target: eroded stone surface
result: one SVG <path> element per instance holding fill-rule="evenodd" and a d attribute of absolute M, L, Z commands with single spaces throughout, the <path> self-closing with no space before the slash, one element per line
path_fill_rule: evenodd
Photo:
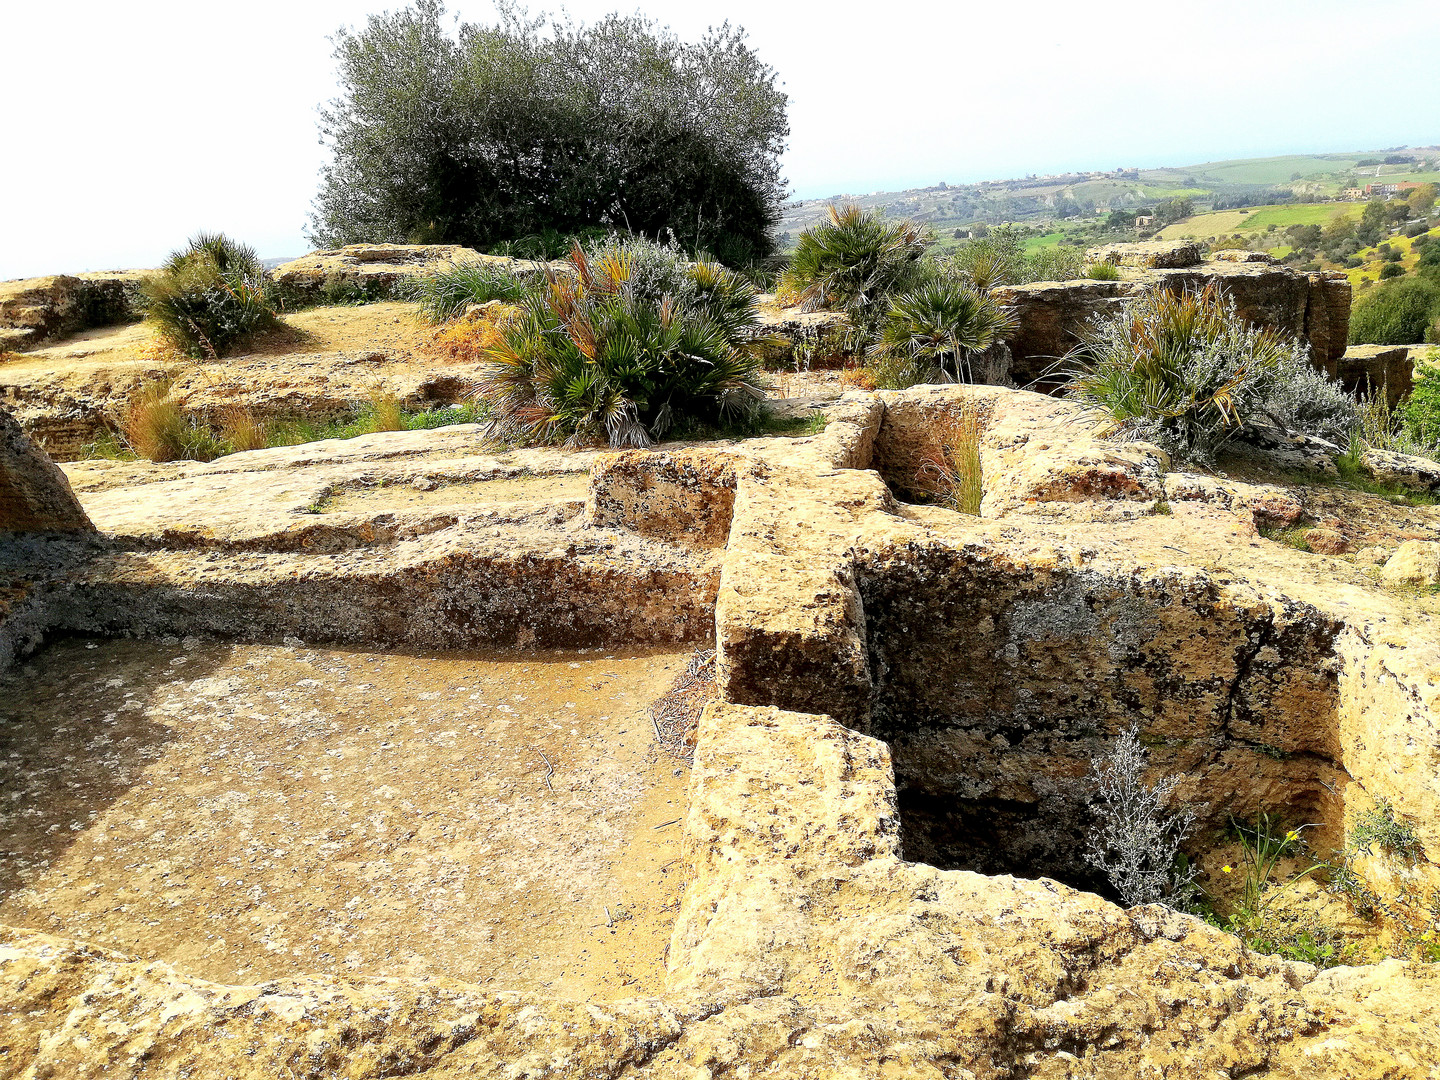
<path fill-rule="evenodd" d="M 1138 725 L 1159 766 L 1184 772 L 1183 794 L 1217 814 L 1286 806 L 1319 823 L 1317 844 L 1337 848 L 1381 802 L 1415 837 L 1415 857 L 1357 859 L 1355 872 L 1382 896 L 1433 896 L 1440 885 L 1440 642 L 1434 610 L 1346 562 L 1262 539 L 1256 526 L 1294 513 L 1281 490 L 1177 473 L 1154 447 L 1105 444 L 1090 418 L 1048 398 L 984 386 L 844 396 L 817 437 L 664 450 L 647 482 L 643 455 L 605 455 L 590 461 L 593 511 L 536 534 L 566 538 L 541 558 L 506 524 L 487 539 L 474 521 L 341 552 L 239 550 L 238 533 L 207 548 L 170 545 L 159 520 L 138 530 L 152 548 L 74 556 L 24 601 L 91 627 L 156 634 L 162 623 L 265 634 L 350 632 L 427 643 L 463 624 L 517 635 L 537 613 L 583 640 L 649 633 L 670 642 L 699 624 L 715 630 L 720 695 L 699 726 L 684 827 L 686 886 L 671 938 L 664 986 L 650 996 L 589 1005 L 435 979 L 293 979 L 258 987 L 208 984 L 168 967 L 28 931 L 8 931 L 0 962 L 0 1000 L 14 1003 L 6 1060 L 51 1076 L 107 1067 L 113 1075 L 460 1075 L 837 1076 L 1028 1077 L 1245 1076 L 1430 1077 L 1440 1037 L 1440 986 L 1434 966 L 1399 963 L 1325 971 L 1260 955 L 1199 920 L 1155 907 L 1126 910 L 1052 880 L 995 876 L 904 860 L 915 853 L 961 866 L 965 834 L 934 807 L 1005 823 L 996 868 L 1041 873 L 1075 842 L 1088 756 L 1121 726 Z M 982 516 L 898 502 L 928 422 L 965 404 L 984 407 Z M 379 435 L 353 456 L 325 446 L 233 473 L 136 469 L 136 479 L 214 492 L 233 482 L 304 485 L 309 468 L 373 469 L 387 461 Z M 717 536 L 729 518 L 723 549 L 671 543 L 666 524 Z M 98 497 L 125 490 L 98 468 L 73 471 Z M 673 618 L 688 586 L 696 618 Z M 178 495 L 166 516 L 190 514 Z"/>

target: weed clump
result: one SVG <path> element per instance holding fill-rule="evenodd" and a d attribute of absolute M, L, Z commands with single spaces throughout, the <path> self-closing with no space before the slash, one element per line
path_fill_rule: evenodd
<path fill-rule="evenodd" d="M 496 300 L 511 303 L 520 301 L 532 288 L 508 270 L 489 264 L 458 264 L 418 278 L 410 288 L 410 297 L 417 302 L 420 316 L 432 323 L 439 324 L 460 316 L 472 305 L 483 305 Z"/>
<path fill-rule="evenodd" d="M 227 448 L 204 421 L 188 414 L 170 396 L 171 383 L 169 379 L 161 379 L 142 386 L 131 399 L 121 425 L 121 434 L 129 449 L 141 457 L 160 463 L 180 460 L 210 461 L 228 452 Z"/>
<path fill-rule="evenodd" d="M 1103 410 L 1112 420 L 1111 432 L 1153 441 L 1180 458 L 1207 461 L 1227 441 L 1243 434 L 1249 424 L 1267 421 L 1301 433 L 1345 439 L 1356 422 L 1356 402 L 1309 364 L 1304 345 L 1250 325 L 1238 313 L 1233 302 L 1212 284 L 1199 291 L 1155 291 L 1128 301 L 1120 313 L 1099 318 L 1083 331 L 1081 345 L 1056 366 L 1069 395 Z"/>
<path fill-rule="evenodd" d="M 148 322 L 163 341 L 195 359 L 218 358 L 257 334 L 282 327 L 275 288 L 254 250 L 221 234 L 200 233 L 183 250 L 172 253 L 162 268 L 141 285 Z"/>
<path fill-rule="evenodd" d="M 1349 832 L 1348 844 L 1352 852 L 1373 853 L 1376 848 L 1388 855 L 1402 859 L 1414 859 L 1422 854 L 1422 849 L 1413 825 L 1396 818 L 1393 807 L 1383 798 L 1377 800 L 1376 806 L 1360 815 Z"/>
<path fill-rule="evenodd" d="M 939 504 L 962 513 L 979 516 L 983 494 L 980 444 L 987 412 L 976 403 L 964 402 L 958 411 L 946 415 L 933 425 L 921 453 L 921 464 L 917 478 L 921 484 Z"/>

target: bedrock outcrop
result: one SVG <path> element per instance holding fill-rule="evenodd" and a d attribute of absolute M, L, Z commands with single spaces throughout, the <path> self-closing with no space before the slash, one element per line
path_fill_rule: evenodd
<path fill-rule="evenodd" d="M 0 1067 L 19 1077 L 676 1077 L 1178 1078 L 1266 1076 L 1433 1079 L 1440 1045 L 1440 970 L 1400 961 L 1325 970 L 1256 953 L 1203 921 L 1159 907 L 1121 908 L 1048 875 L 1080 833 L 1088 755 L 1134 724 L 1161 768 L 1182 771 L 1184 797 L 1242 814 L 1263 806 L 1316 814 L 1325 846 L 1342 847 L 1381 803 L 1415 839 L 1410 855 L 1357 861 L 1356 874 L 1383 896 L 1433 898 L 1440 887 L 1440 641 L 1433 611 L 1348 564 L 1262 539 L 1256 522 L 1287 510 L 1274 491 L 1179 473 L 1156 447 L 1105 444 L 1093 419 L 1067 402 L 997 387 L 947 387 L 842 397 L 821 435 L 583 456 L 543 450 L 487 459 L 475 430 L 403 433 L 239 456 L 206 466 L 70 465 L 104 542 L 59 550 L 0 546 L 6 570 L 31 583 L 30 608 L 77 632 L 176 633 L 184 623 L 222 634 L 451 645 L 458 630 L 525 647 L 541 625 L 564 625 L 570 644 L 715 638 L 718 700 L 700 718 L 683 825 L 685 882 L 660 987 L 622 1001 L 580 1003 L 446 979 L 311 977 L 250 986 L 210 984 L 162 963 L 16 927 L 0 933 Z M 965 407 L 983 413 L 981 515 L 907 503 L 921 440 L 939 419 Z M 565 498 L 554 523 L 496 513 L 478 488 L 547 470 L 587 475 L 585 501 Z M 419 478 L 464 493 L 462 502 L 405 508 L 389 503 Z M 968 865 L 985 821 L 1004 822 L 999 875 Z M 334 514 L 342 540 L 320 541 L 326 499 L 363 488 L 367 507 Z"/>
<path fill-rule="evenodd" d="M 1052 881 L 985 876 L 902 862 L 886 746 L 821 717 L 757 708 L 713 705 L 702 720 L 685 829 L 685 857 L 691 877 L 671 941 L 666 985 L 661 993 L 603 1004 L 570 1002 L 441 979 L 303 978 L 250 986 L 211 984 L 158 964 L 35 932 L 0 930 L 0 998 L 12 1020 L 0 1030 L 0 1057 L 16 1076 L 304 1078 L 641 1076 L 658 1078 L 891 1076 L 944 1078 L 1210 1076 L 1428 1077 L 1440 1036 L 1440 972 L 1398 962 L 1328 971 L 1257 955 L 1200 920 L 1155 906 L 1125 910 Z"/>
<path fill-rule="evenodd" d="M 131 321 L 140 317 L 140 285 L 148 271 L 130 270 L 51 276 L 0 282 L 0 351 L 32 349 L 44 343 L 94 327 Z"/>
<path fill-rule="evenodd" d="M 291 294 L 312 301 L 322 297 L 326 289 L 355 290 L 373 298 L 393 295 L 399 287 L 417 278 L 457 264 L 486 265 L 522 276 L 541 273 L 551 264 L 501 256 L 484 255 L 470 248 L 454 245 L 355 244 L 335 249 L 318 250 L 275 268 L 271 273 L 276 283 Z"/>

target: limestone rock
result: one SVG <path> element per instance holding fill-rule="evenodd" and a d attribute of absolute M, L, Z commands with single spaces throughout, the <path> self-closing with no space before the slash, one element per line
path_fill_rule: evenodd
<path fill-rule="evenodd" d="M 141 315 L 140 285 L 148 271 L 132 270 L 39 277 L 0 283 L 0 349 L 24 350 L 38 347 L 46 341 L 73 334 L 89 328 L 134 320 Z"/>
<path fill-rule="evenodd" d="M 1415 363 L 1424 357 L 1429 346 L 1351 345 L 1335 363 L 1331 374 L 1352 392 L 1369 395 L 1384 390 L 1389 404 L 1393 408 L 1413 390 Z"/>
<path fill-rule="evenodd" d="M 1426 587 L 1440 586 L 1440 542 L 1431 541 L 1410 540 L 1403 542 L 1381 569 L 1382 579 L 1389 584 Z"/>
<path fill-rule="evenodd" d="M 824 311 L 805 311 L 797 307 L 784 308 L 775 304 L 773 295 L 761 295 L 757 327 L 754 333 L 754 348 L 764 362 L 773 367 L 808 367 L 811 363 L 827 361 L 848 355 L 854 350 L 851 341 L 853 325 L 849 316 L 842 312 Z"/>
<path fill-rule="evenodd" d="M 1395 452 L 1366 448 L 1361 457 L 1361 466 L 1368 475 L 1378 482 L 1421 493 L 1440 492 L 1440 462 Z"/>
<path fill-rule="evenodd" d="M 332 250 L 315 251 L 276 268 L 271 273 L 276 283 L 284 289 L 305 299 L 316 299 L 327 286 L 362 290 L 373 297 L 390 296 L 398 286 L 415 278 L 458 263 L 491 265 L 518 275 L 540 274 L 551 264 L 499 256 L 483 255 L 470 248 L 453 245 L 356 244 Z"/>
<path fill-rule="evenodd" d="M 1210 257 L 1214 260 L 1220 262 L 1253 263 L 1275 264 L 1279 261 L 1273 256 L 1266 252 L 1243 249 L 1221 249 L 1212 253 Z"/>
<path fill-rule="evenodd" d="M 1087 250 L 1086 258 L 1091 262 L 1150 269 L 1191 267 L 1201 264 L 1204 249 L 1196 241 L 1145 241 L 1130 243 L 1115 243 Z"/>
<path fill-rule="evenodd" d="M 1310 550 L 1318 554 L 1339 555 L 1348 553 L 1351 549 L 1350 542 L 1339 529 L 1325 525 L 1321 525 L 1306 531 L 1305 541 Z"/>
<path fill-rule="evenodd" d="M 0 408 L 0 533 L 86 533 L 94 531 L 94 527 L 72 492 L 66 476 L 23 431 L 7 410 Z"/>
<path fill-rule="evenodd" d="M 1196 501 L 1215 504 L 1250 516 L 1257 528 L 1285 529 L 1295 526 L 1304 515 L 1304 507 L 1292 493 L 1275 485 L 1257 485 L 1192 474 L 1172 473 L 1165 476 L 1165 496 L 1170 503 Z"/>

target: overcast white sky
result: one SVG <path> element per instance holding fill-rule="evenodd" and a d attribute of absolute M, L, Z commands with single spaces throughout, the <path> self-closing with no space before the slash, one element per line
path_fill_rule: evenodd
<path fill-rule="evenodd" d="M 764 59 L 778 70 L 792 99 L 787 173 L 797 196 L 812 197 L 1076 169 L 1185 164 L 1234 157 L 1440 143 L 1440 3 L 1435 0 L 1215 0 L 1193 5 L 1117 2 L 891 2 L 803 4 L 758 0 L 644 0 L 638 8 L 690 38 L 725 18 L 746 27 Z M 317 141 L 315 106 L 335 93 L 329 34 L 397 0 L 124 0 L 8 4 L 0 17 L 0 98 L 7 106 L 0 162 L 0 277 L 153 264 L 199 229 L 223 230 L 274 257 L 307 251 L 303 233 L 324 151 Z M 565 7 L 582 20 L 633 8 L 633 0 L 571 0 Z M 451 0 L 450 11 L 480 22 L 492 11 L 486 0 Z"/>

